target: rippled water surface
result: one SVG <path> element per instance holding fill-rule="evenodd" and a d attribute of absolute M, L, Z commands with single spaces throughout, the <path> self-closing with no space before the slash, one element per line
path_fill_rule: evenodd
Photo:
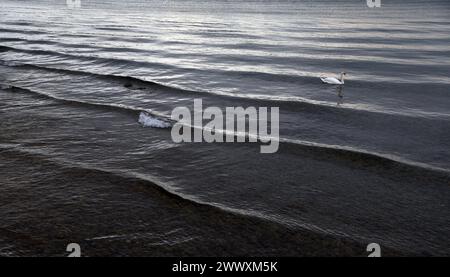
<path fill-rule="evenodd" d="M 380 9 L 370 9 L 360 1 L 83 1 L 80 9 L 69 9 L 63 1 L 22 1 L 0 0 L 0 168 L 2 177 L 0 181 L 0 255 L 61 254 L 65 240 L 75 238 L 89 246 L 92 255 L 231 255 L 322 255 L 365 254 L 359 243 L 378 242 L 395 253 L 448 255 L 450 223 L 450 3 L 446 1 L 383 1 Z M 194 98 L 202 98 L 205 106 L 280 107 L 280 150 L 275 154 L 260 155 L 258 143 L 173 144 L 167 119 L 176 106 L 192 106 Z M 343 87 L 323 85 L 319 76 L 336 76 L 344 70 L 348 74 Z M 318 236 L 324 241 L 339 239 L 345 240 L 349 248 L 326 251 L 313 236 Z M 48 235 L 60 240 L 42 251 Z M 141 118 L 144 110 L 150 118 Z"/>

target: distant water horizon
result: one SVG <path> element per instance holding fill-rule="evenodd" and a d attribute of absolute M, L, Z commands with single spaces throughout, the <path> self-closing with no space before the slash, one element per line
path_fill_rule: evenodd
<path fill-rule="evenodd" d="M 83 243 L 91 255 L 244 255 L 308 256 L 313 255 L 367 255 L 363 246 L 377 241 L 392 255 L 449 255 L 450 181 L 450 3 L 446 1 L 382 1 L 381 8 L 368 8 L 365 1 L 112 1 L 82 0 L 80 8 L 69 8 L 65 1 L 24 1 L 0 0 L 0 168 L 2 175 L 0 182 L 0 256 L 65 255 L 64 243 L 71 238 Z M 280 150 L 272 155 L 260 155 L 258 143 L 173 143 L 167 122 L 174 107 L 191 107 L 196 98 L 201 98 L 205 106 L 228 107 L 280 107 Z M 321 83 L 320 76 L 337 76 L 346 71 L 345 86 L 332 86 Z M 150 116 L 152 120 L 138 122 L 142 111 Z M 47 245 L 49 238 L 55 238 L 55 243 Z"/>

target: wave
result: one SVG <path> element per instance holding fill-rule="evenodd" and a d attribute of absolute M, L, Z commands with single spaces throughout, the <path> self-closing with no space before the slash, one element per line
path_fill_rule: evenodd
<path fill-rule="evenodd" d="M 326 34 L 322 36 L 310 36 L 290 37 L 294 40 L 302 39 L 302 44 L 286 45 L 281 46 L 267 41 L 242 43 L 225 43 L 217 44 L 180 41 L 161 41 L 147 38 L 144 42 L 171 45 L 190 45 L 200 47 L 237 50 L 241 49 L 258 52 L 262 50 L 259 55 L 225 55 L 217 53 L 210 57 L 219 62 L 232 59 L 239 63 L 244 59 L 250 62 L 267 62 L 265 49 L 277 49 L 282 51 L 283 55 L 277 56 L 276 61 L 290 62 L 295 61 L 296 64 L 307 64 L 319 59 L 324 63 L 334 63 L 338 61 L 351 62 L 353 66 L 359 62 L 369 62 L 374 65 L 383 64 L 398 66 L 403 64 L 420 66 L 422 68 L 428 64 L 434 67 L 443 66 L 442 62 L 434 62 L 428 63 L 428 58 L 421 56 L 423 52 L 446 56 L 447 50 L 444 46 L 449 39 L 429 37 L 426 44 L 413 46 L 414 44 L 423 43 L 423 39 L 405 37 L 405 38 L 368 37 L 367 36 L 357 37 L 353 35 L 348 37 L 336 36 Z M 144 53 L 148 55 L 150 52 L 160 55 L 173 57 L 184 56 L 186 53 L 168 53 L 161 50 L 153 50 L 122 46 L 118 47 L 99 46 L 90 44 L 64 43 L 59 40 L 44 39 L 40 40 L 14 37 L 15 38 L 6 37 L 0 38 L 0 42 L 19 41 L 28 44 L 33 43 L 45 45 L 55 45 L 65 48 L 82 48 L 106 52 L 135 53 Z M 143 42 L 141 38 L 137 37 L 132 39 L 121 37 L 120 41 L 136 43 Z M 346 55 L 331 55 L 330 49 L 336 49 L 340 53 L 346 53 Z M 368 55 L 367 51 L 383 51 L 382 55 Z M 205 53 L 193 53 L 189 56 L 205 57 Z M 327 48 L 316 47 L 316 43 L 327 43 Z M 400 50 L 393 54 L 385 49 L 394 50 Z M 405 40 L 412 40 L 406 45 Z M 92 37 L 100 36 L 94 33 Z M 430 42 L 433 47 L 429 50 Z M 413 54 L 415 59 L 410 59 Z M 291 56 L 285 56 L 288 52 Z M 402 57 L 403 53 L 407 55 Z M 326 55 L 327 59 L 323 60 Z"/>
<path fill-rule="evenodd" d="M 103 74 L 92 72 L 77 70 L 57 68 L 38 65 L 21 63 L 11 62 L 7 62 L 3 60 L 0 60 L 0 64 L 11 67 L 30 69 L 44 70 L 50 72 L 85 76 L 86 75 L 91 76 L 102 79 L 109 80 L 117 80 L 128 86 L 130 84 L 137 88 L 141 87 L 152 88 L 156 88 L 156 87 L 168 90 L 173 90 L 189 92 L 189 91 L 168 86 L 156 82 L 145 80 L 138 78 L 134 77 L 117 75 L 111 74 Z M 197 91 L 194 93 L 201 93 L 201 91 Z"/>
<path fill-rule="evenodd" d="M 131 88 L 144 89 L 148 88 L 153 89 L 161 89 L 167 93 L 175 93 L 190 94 L 194 97 L 199 96 L 216 96 L 243 101 L 260 102 L 264 105 L 279 106 L 284 104 L 289 105 L 299 105 L 305 108 L 317 109 L 317 108 L 335 111 L 356 111 L 399 116 L 433 118 L 450 118 L 450 114 L 431 112 L 427 112 L 419 110 L 412 110 L 404 111 L 388 110 L 374 105 L 364 104 L 366 105 L 346 103 L 337 107 L 335 102 L 309 99 L 301 96 L 280 96 L 256 94 L 238 94 L 227 92 L 219 92 L 199 90 L 193 90 L 142 79 L 136 77 L 107 74 L 78 70 L 57 68 L 45 66 L 30 64 L 7 62 L 0 60 L 0 62 L 7 66 L 12 67 L 36 69 L 59 73 L 82 75 L 87 75 L 108 80 L 116 80 L 123 83 L 123 85 Z M 313 77 L 301 76 L 282 75 L 256 72 L 234 72 L 231 74 L 236 74 L 242 76 L 256 76 L 262 79 L 281 79 L 284 81 L 300 81 L 306 83 L 318 83 L 317 78 Z"/>
<path fill-rule="evenodd" d="M 28 149 L 24 146 L 20 144 L 8 144 L 0 143 L 0 149 L 4 151 L 18 152 L 24 155 L 29 155 L 42 160 L 73 169 L 86 171 L 90 173 L 89 176 L 96 173 L 101 175 L 106 174 L 115 178 L 124 181 L 120 183 L 128 183 L 134 185 L 144 182 L 148 186 L 163 194 L 173 200 L 178 201 L 199 208 L 205 208 L 213 212 L 224 213 L 247 218 L 253 218 L 263 220 L 268 223 L 278 224 L 288 228 L 299 228 L 316 233 L 345 237 L 351 237 L 342 233 L 327 229 L 324 229 L 309 223 L 303 223 L 273 215 L 265 214 L 258 211 L 233 208 L 217 203 L 210 203 L 200 199 L 194 195 L 187 194 L 183 193 L 178 189 L 176 184 L 172 182 L 163 181 L 154 176 L 129 171 L 116 169 L 114 170 L 102 168 L 95 165 L 81 163 L 57 157 L 52 157 L 43 150 Z"/>
<path fill-rule="evenodd" d="M 284 53 L 282 56 L 277 57 L 277 62 L 284 58 L 290 61 L 293 58 L 311 58 L 327 56 L 336 58 L 336 56 L 330 56 L 330 49 L 336 49 L 340 54 L 344 53 L 348 60 L 352 59 L 377 61 L 388 62 L 394 60 L 401 64 L 404 63 L 411 64 L 410 59 L 411 55 L 415 55 L 415 59 L 421 60 L 419 65 L 423 65 L 427 58 L 422 54 L 446 56 L 449 51 L 444 47 L 445 43 L 440 44 L 434 43 L 431 48 L 429 43 L 416 47 L 402 43 L 395 44 L 395 39 L 381 41 L 377 42 L 371 39 L 369 45 L 367 42 L 368 38 L 342 37 L 311 37 L 300 45 L 286 45 L 282 46 L 268 42 L 226 43 L 216 44 L 212 44 L 204 42 L 184 41 L 159 41 L 154 39 L 132 38 L 121 37 L 121 41 L 135 43 L 139 42 L 154 43 L 165 45 L 181 45 L 219 49 L 236 50 L 243 50 L 257 52 L 264 51 L 259 55 L 251 55 L 257 58 L 263 58 L 266 50 L 278 50 Z M 154 50 L 126 47 L 124 45 L 120 47 L 100 46 L 90 44 L 64 43 L 59 40 L 39 39 L 31 39 L 20 37 L 1 37 L 0 42 L 21 42 L 27 44 L 51 45 L 64 48 L 87 49 L 94 51 L 101 51 L 123 53 L 142 53 L 146 54 L 153 53 L 159 55 L 174 57 L 181 57 L 185 55 L 184 53 L 170 53 L 159 50 Z M 223 60 L 229 60 L 232 56 L 228 55 L 224 56 L 216 53 L 214 56 L 218 61 Z M 327 48 L 318 48 L 313 45 L 318 42 L 328 42 Z M 367 56 L 367 51 L 378 53 L 382 53 L 383 57 L 375 56 Z M 190 53 L 190 57 L 204 57 L 205 53 Z M 242 61 L 242 54 L 233 58 Z M 285 57 L 286 53 L 290 53 L 292 57 Z M 304 35 L 300 39 L 305 40 Z M 388 61 L 382 58 L 390 58 Z M 338 42 L 346 43 L 341 45 Z M 301 54 L 297 52 L 301 49 Z M 402 50 L 393 52 L 392 50 Z"/>
<path fill-rule="evenodd" d="M 391 154 L 380 153 L 349 146 L 333 145 L 302 140 L 279 137 L 279 138 L 268 136 L 262 137 L 256 134 L 244 133 L 237 133 L 233 131 L 223 130 L 214 130 L 224 135 L 232 135 L 236 137 L 254 138 L 259 141 L 276 141 L 280 143 L 280 151 L 286 148 L 290 154 L 296 148 L 307 149 L 319 153 L 324 153 L 332 155 L 333 159 L 338 159 L 347 161 L 361 161 L 369 165 L 374 166 L 390 167 L 394 166 L 399 167 L 410 172 L 420 172 L 425 175 L 436 174 L 444 178 L 448 178 L 450 173 L 450 169 L 443 168 L 411 160 Z M 8 85 L 9 89 L 37 95 L 48 98 L 53 100 L 60 101 L 74 105 L 80 105 L 88 107 L 94 107 L 106 109 L 111 109 L 127 113 L 132 113 L 134 117 L 139 113 L 138 122 L 145 127 L 150 127 L 168 129 L 175 123 L 170 116 L 148 109 L 132 106 L 120 104 L 91 102 L 57 97 L 48 93 L 42 92 L 20 87 Z M 205 131 L 211 131 L 207 128 L 183 123 L 186 127 L 201 129 Z"/>
<path fill-rule="evenodd" d="M 444 85 L 448 83 L 445 73 L 447 72 L 447 65 L 442 64 L 426 64 L 423 60 L 418 64 L 411 64 L 411 61 L 407 59 L 389 58 L 389 60 L 375 61 L 372 57 L 368 55 L 348 57 L 344 59 L 333 56 L 326 56 L 314 54 L 298 54 L 297 56 L 289 57 L 276 57 L 277 62 L 286 62 L 298 64 L 315 67 L 317 64 L 317 57 L 321 56 L 320 61 L 321 67 L 334 68 L 337 63 L 343 65 L 348 64 L 349 68 L 362 69 L 368 67 L 367 63 L 370 62 L 371 72 L 378 72 L 386 76 L 386 65 L 389 65 L 389 69 L 395 71 L 396 75 L 405 75 L 400 78 L 384 77 L 377 80 L 377 83 L 394 84 L 409 84 L 413 83 L 428 84 L 434 84 L 438 83 Z M 202 71 L 204 70 L 192 67 L 181 67 L 164 63 L 97 56 L 88 54 L 86 55 L 55 51 L 51 50 L 31 49 L 26 49 L 0 45 L 0 49 L 9 49 L 10 51 L 33 54 L 55 56 L 63 58 L 71 58 L 84 61 L 102 63 L 112 65 L 127 65 L 139 67 L 149 67 L 157 69 L 172 70 L 176 71 L 181 69 L 192 71 Z M 280 81 L 301 84 L 321 84 L 318 80 L 318 76 L 300 75 L 292 75 L 259 71 L 248 71 L 213 69 L 209 69 L 208 72 L 235 77 L 239 77 L 246 76 L 266 81 Z M 213 58 L 219 63 L 225 60 L 235 59 L 236 63 L 244 61 L 248 64 L 259 65 L 267 63 L 266 57 L 259 55 L 245 56 L 221 55 L 215 54 Z M 421 66 L 416 68 L 416 73 L 424 73 L 439 70 L 442 74 L 442 78 L 432 81 L 415 78 L 411 79 L 410 74 L 406 70 L 412 65 Z M 351 80 L 353 84 L 372 84 L 374 83 L 363 78 L 364 76 L 359 73 L 360 79 Z M 88 46 L 98 54 L 98 50 L 108 50 L 108 47 L 96 49 Z M 135 52 L 142 52 L 148 54 L 147 50 L 129 49 Z M 121 51 L 118 48 L 110 48 L 114 52 Z"/>
<path fill-rule="evenodd" d="M 194 209 L 198 212 L 205 213 L 212 218 L 217 217 L 227 217 L 231 219 L 250 220 L 254 223 L 264 223 L 263 228 L 272 227 L 279 228 L 292 232 L 299 232 L 306 231 L 306 234 L 324 235 L 329 237 L 349 239 L 354 242 L 365 242 L 367 238 L 358 234 L 342 232 L 327 228 L 322 228 L 314 224 L 304 222 L 300 219 L 294 220 L 278 215 L 260 212 L 252 209 L 241 209 L 228 206 L 215 202 L 206 201 L 198 198 L 195 195 L 183 193 L 177 186 L 174 181 L 163 181 L 159 178 L 148 174 L 141 174 L 127 170 L 104 168 L 97 164 L 80 162 L 69 160 L 60 156 L 54 156 L 41 149 L 32 149 L 20 144 L 6 144 L 0 143 L 0 156 L 9 155 L 17 159 L 17 157 L 26 158 L 30 158 L 41 161 L 42 164 L 47 164 L 54 165 L 64 170 L 64 174 L 71 174 L 89 176 L 93 179 L 110 180 L 116 180 L 118 184 L 123 185 L 127 188 L 137 187 L 152 190 L 148 197 L 154 197 L 161 201 L 175 202 L 178 207 L 183 207 L 186 209 Z M 398 248 L 393 244 L 389 243 L 389 247 Z"/>
<path fill-rule="evenodd" d="M 40 34 L 46 34 L 46 32 L 34 30 L 22 30 L 10 29 L 0 28 L 0 32 L 9 33 L 20 33 L 29 35 Z"/>
<path fill-rule="evenodd" d="M 146 112 L 141 112 L 139 116 L 139 118 L 138 122 L 142 124 L 142 125 L 146 127 L 161 128 L 163 129 L 168 128 L 169 128 L 173 125 L 168 122 L 164 121 L 153 116 Z"/>
<path fill-rule="evenodd" d="M 64 59 L 75 59 L 79 61 L 93 62 L 97 63 L 101 63 L 109 65 L 116 65 L 120 66 L 127 65 L 139 67 L 149 67 L 160 69 L 174 70 L 179 69 L 178 67 L 171 65 L 160 63 L 144 61 L 139 61 L 131 60 L 116 58 L 108 58 L 95 56 L 85 55 L 78 55 L 69 53 L 53 51 L 49 50 L 33 49 L 24 49 L 2 45 L 0 45 L 0 52 L 11 51 L 21 53 L 27 53 L 33 55 L 43 55 L 47 56 L 60 57 Z M 90 74 L 103 75 L 96 73 L 92 73 Z M 41 66 L 42 69 L 46 68 Z M 78 62 L 74 62 L 75 64 Z"/>
<path fill-rule="evenodd" d="M 369 151 L 355 147 L 336 145 L 332 145 L 308 141 L 284 138 L 280 138 L 280 145 L 287 145 L 290 151 L 296 147 L 312 149 L 315 153 L 320 153 L 330 154 L 340 159 L 360 162 L 370 166 L 389 168 L 396 167 L 401 171 L 407 171 L 419 175 L 425 176 L 430 174 L 435 177 L 444 178 L 450 183 L 450 169 L 448 169 L 430 165 L 425 163 L 414 161 L 396 155 Z"/>
<path fill-rule="evenodd" d="M 125 113 L 131 113 L 135 115 L 144 111 L 147 115 L 157 117 L 160 121 L 169 122 L 171 121 L 170 117 L 161 113 L 159 113 L 150 109 L 142 108 L 129 105 L 110 103 L 106 103 L 87 101 L 65 98 L 60 97 L 44 92 L 8 84 L 2 83 L 0 84 L 4 89 L 8 89 L 14 92 L 18 91 L 23 93 L 27 93 L 47 98 L 48 99 L 59 101 L 66 103 L 70 105 L 78 106 L 93 107 L 105 109 L 110 109 Z"/>
<path fill-rule="evenodd" d="M 276 74 L 264 72 L 244 71 L 225 71 L 222 73 L 229 75 L 244 77 L 251 77 L 263 80 L 275 81 L 279 81 L 302 84 L 308 84 L 319 83 L 317 77 L 297 75 L 299 76 L 284 74 Z M 7 66 L 20 67 L 26 67 L 51 71 L 66 73 L 95 75 L 99 77 L 106 77 L 127 78 L 130 80 L 138 81 L 153 85 L 159 85 L 168 88 L 186 91 L 191 91 L 187 89 L 176 87 L 171 87 L 167 85 L 158 83 L 129 76 L 111 75 L 97 73 L 78 70 L 57 68 L 39 65 L 24 63 L 7 62 L 3 61 Z M 29 52 L 35 54 L 52 54 L 68 56 L 82 59 L 86 58 L 98 60 L 103 60 L 106 62 L 111 62 L 136 63 L 149 64 L 146 62 L 141 62 L 118 59 L 102 58 L 83 56 L 74 55 L 44 50 L 29 50 L 19 49 L 7 46 L 0 45 L 0 51 L 10 51 Z M 201 91 L 196 90 L 195 93 L 211 93 L 213 92 Z"/>
<path fill-rule="evenodd" d="M 293 155 L 295 148 L 311 150 L 315 154 L 323 153 L 331 155 L 334 160 L 342 160 L 348 163 L 358 162 L 363 163 L 369 166 L 376 167 L 390 168 L 395 167 L 402 171 L 406 171 L 423 176 L 428 176 L 430 175 L 441 178 L 445 178 L 450 184 L 450 169 L 443 168 L 411 160 L 391 154 L 380 153 L 366 150 L 354 147 L 338 145 L 333 145 L 302 140 L 279 137 L 261 136 L 255 134 L 243 133 L 237 133 L 233 131 L 214 129 L 214 132 L 229 136 L 230 135 L 237 137 L 245 137 L 247 142 L 250 136 L 260 142 L 270 142 L 277 141 L 280 145 L 279 153 L 285 151 Z M 182 123 L 191 128 L 200 129 L 211 132 L 213 130 L 200 126 L 196 126 Z"/>
<path fill-rule="evenodd" d="M 0 42 L 20 42 L 25 43 L 28 45 L 32 44 L 45 45 L 49 45 L 56 46 L 64 48 L 73 48 L 79 51 L 81 48 L 84 52 L 85 50 L 100 51 L 127 53 L 133 52 L 136 53 L 144 53 L 148 55 L 151 51 L 137 48 L 121 47 L 116 47 L 98 46 L 86 44 L 68 43 L 64 43 L 60 41 L 47 40 L 31 39 L 12 37 L 4 37 L 0 38 Z M 37 49 L 21 49 L 7 46 L 3 46 L 11 49 L 11 51 L 42 51 Z M 59 55 L 59 54 L 70 55 L 65 53 L 53 51 L 45 50 L 41 50 L 46 52 L 49 54 L 53 53 Z M 155 53 L 158 51 L 153 51 Z M 84 55 L 80 57 L 85 57 Z"/>

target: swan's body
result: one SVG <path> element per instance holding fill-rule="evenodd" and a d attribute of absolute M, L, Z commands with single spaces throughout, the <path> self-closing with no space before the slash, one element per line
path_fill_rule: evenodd
<path fill-rule="evenodd" d="M 344 71 L 341 75 L 340 79 L 338 79 L 334 77 L 320 77 L 321 81 L 324 83 L 336 85 L 343 85 L 344 83 L 344 77 L 346 74 Z"/>
<path fill-rule="evenodd" d="M 329 84 L 340 85 L 344 84 L 344 82 L 334 77 L 321 77 L 322 82 Z"/>

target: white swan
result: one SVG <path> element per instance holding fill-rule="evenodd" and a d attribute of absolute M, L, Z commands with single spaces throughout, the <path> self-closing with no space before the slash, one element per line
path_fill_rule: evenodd
<path fill-rule="evenodd" d="M 343 72 L 342 71 L 340 79 L 338 79 L 334 77 L 320 77 L 321 81 L 324 83 L 336 85 L 343 85 L 344 83 L 344 77 L 346 74 L 347 73 Z"/>

